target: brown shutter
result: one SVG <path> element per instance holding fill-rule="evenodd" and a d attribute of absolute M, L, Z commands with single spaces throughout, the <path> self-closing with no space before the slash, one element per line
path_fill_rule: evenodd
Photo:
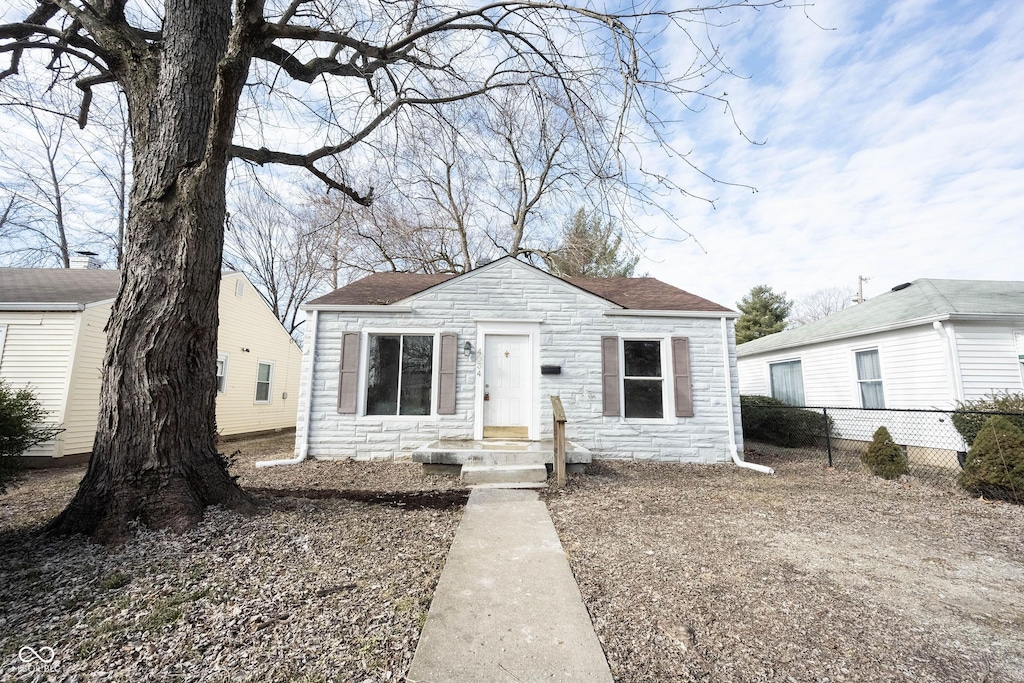
<path fill-rule="evenodd" d="M 602 390 L 603 416 L 620 416 L 620 410 L 619 389 L 620 385 L 618 355 L 618 338 L 613 336 L 605 336 L 601 338 L 602 358 Z"/>
<path fill-rule="evenodd" d="M 694 417 L 692 395 L 692 387 L 690 361 L 689 344 L 688 337 L 673 337 L 672 341 L 672 359 L 675 406 L 675 417 Z"/>
<path fill-rule="evenodd" d="M 342 337 L 339 383 L 338 404 L 337 410 L 339 414 L 355 414 L 357 407 L 359 351 L 360 332 L 343 332 Z"/>
<path fill-rule="evenodd" d="M 451 415 L 456 413 L 456 377 L 457 355 L 458 349 L 456 333 L 441 333 L 440 338 L 440 357 L 437 413 L 443 415 Z"/>

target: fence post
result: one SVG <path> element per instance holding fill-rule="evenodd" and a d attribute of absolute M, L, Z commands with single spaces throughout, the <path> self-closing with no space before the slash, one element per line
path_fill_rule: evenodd
<path fill-rule="evenodd" d="M 824 419 L 826 441 L 828 460 L 828 466 L 833 468 L 833 461 L 831 445 L 830 430 L 830 423 L 827 412 L 827 407 L 822 407 Z"/>
<path fill-rule="evenodd" d="M 566 440 L 565 435 L 566 419 L 560 396 L 552 395 L 550 397 L 552 408 L 553 424 L 554 467 L 558 488 L 564 488 L 566 483 Z"/>

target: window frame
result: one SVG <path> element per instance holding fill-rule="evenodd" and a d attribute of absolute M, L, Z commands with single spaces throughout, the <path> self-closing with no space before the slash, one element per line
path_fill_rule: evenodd
<path fill-rule="evenodd" d="M 259 405 L 265 405 L 273 403 L 273 382 L 275 369 L 273 361 L 258 359 L 257 362 L 256 385 L 254 397 L 254 404 Z M 267 398 L 264 400 L 259 399 L 259 388 L 261 383 L 259 379 L 259 368 L 264 365 L 268 366 L 270 369 L 267 382 Z"/>
<path fill-rule="evenodd" d="M 218 395 L 226 393 L 227 385 L 227 377 L 229 358 L 229 354 L 225 353 L 218 353 L 217 362 L 217 367 L 222 371 L 216 372 L 217 384 L 217 393 Z"/>
<path fill-rule="evenodd" d="M 618 376 L 619 394 L 619 419 L 625 422 L 659 424 L 676 423 L 673 389 L 671 345 L 672 334 L 628 334 L 619 336 L 617 349 L 619 364 Z M 662 417 L 626 417 L 626 393 L 625 384 L 627 380 L 656 381 L 651 377 L 627 376 L 626 371 L 625 342 L 659 342 L 660 375 L 657 381 L 661 381 Z"/>
<path fill-rule="evenodd" d="M 807 403 L 806 398 L 806 389 L 804 379 L 802 363 L 802 357 L 796 357 L 767 362 L 768 384 L 769 396 L 784 403 L 797 407 L 806 407 Z M 800 370 L 799 374 L 801 401 L 798 403 L 791 403 L 783 398 L 776 396 L 775 389 L 775 385 L 772 373 L 773 366 L 789 365 L 794 363 L 799 365 Z"/>
<path fill-rule="evenodd" d="M 883 366 L 880 351 L 878 346 L 852 349 L 853 366 L 855 382 L 855 388 L 857 404 L 861 409 L 885 409 L 887 405 Z M 860 374 L 858 360 L 859 355 L 872 352 L 876 355 L 878 368 L 878 377 L 870 379 L 861 379 Z M 866 384 L 874 384 L 877 383 L 881 391 L 882 406 L 866 406 L 862 386 Z"/>
<path fill-rule="evenodd" d="M 376 420 L 413 420 L 436 419 L 438 415 L 439 395 L 440 348 L 442 330 L 433 328 L 428 329 L 406 328 L 370 328 L 361 330 L 359 354 L 357 413 L 357 419 Z M 370 336 L 419 336 L 432 337 L 430 402 L 430 409 L 427 414 L 419 415 L 382 414 L 368 414 L 369 366 Z M 396 407 L 396 411 L 400 411 L 400 402 Z"/>

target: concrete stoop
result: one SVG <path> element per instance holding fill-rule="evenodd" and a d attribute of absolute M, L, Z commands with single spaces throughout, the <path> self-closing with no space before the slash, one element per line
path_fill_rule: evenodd
<path fill-rule="evenodd" d="M 508 464 L 496 465 L 474 464 L 463 464 L 461 470 L 461 481 L 468 485 L 498 485 L 513 486 L 522 484 L 527 485 L 534 485 L 546 482 L 547 476 L 547 468 L 542 462 L 532 464 Z"/>

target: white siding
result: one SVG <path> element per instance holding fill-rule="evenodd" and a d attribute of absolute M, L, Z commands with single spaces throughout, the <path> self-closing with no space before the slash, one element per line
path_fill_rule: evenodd
<path fill-rule="evenodd" d="M 14 388 L 30 387 L 44 408 L 49 412 L 48 421 L 63 423 L 69 376 L 76 326 L 80 314 L 76 312 L 0 312 L 0 324 L 6 327 L 4 347 L 0 356 L 0 376 Z M 25 454 L 32 456 L 52 456 L 58 454 L 58 446 L 63 434 L 54 442 L 48 442 L 35 447 Z"/>
<path fill-rule="evenodd" d="M 1014 333 L 1024 331 L 1024 325 L 1005 325 L 957 322 L 953 325 L 960 364 L 960 368 L 965 400 L 975 400 L 994 393 L 1024 391 L 1021 369 Z"/>
<path fill-rule="evenodd" d="M 879 353 L 886 407 L 922 409 L 951 406 L 954 396 L 945 343 L 942 337 L 929 325 L 798 347 L 738 358 L 740 385 L 744 394 L 769 395 L 768 365 L 774 362 L 800 359 L 802 366 L 806 404 L 812 406 L 860 407 L 854 355 L 856 351 L 877 348 Z"/>
<path fill-rule="evenodd" d="M 391 458 L 440 438 L 473 439 L 478 369 L 475 358 L 466 358 L 461 349 L 467 340 L 477 347 L 477 320 L 540 320 L 540 364 L 561 366 L 561 375 L 536 375 L 540 384 L 541 438 L 551 438 L 550 394 L 560 395 L 568 418 L 567 437 L 595 452 L 598 457 L 647 458 L 693 462 L 729 461 L 728 410 L 734 411 L 736 441 L 742 445 L 738 408 L 739 377 L 732 367 L 733 406 L 727 406 L 720 318 L 603 316 L 612 305 L 582 291 L 508 260 L 415 297 L 412 313 L 343 313 L 320 311 L 312 387 L 312 407 L 308 441 L 310 456 L 321 458 Z M 458 333 L 456 414 L 418 418 L 338 415 L 336 408 L 342 331 L 391 328 L 449 331 Z M 689 337 L 695 417 L 643 423 L 601 416 L 601 336 L 637 334 Z M 305 403 L 308 360 L 304 366 L 297 432 L 297 449 L 306 440 Z M 732 340 L 732 321 L 727 332 Z"/>

